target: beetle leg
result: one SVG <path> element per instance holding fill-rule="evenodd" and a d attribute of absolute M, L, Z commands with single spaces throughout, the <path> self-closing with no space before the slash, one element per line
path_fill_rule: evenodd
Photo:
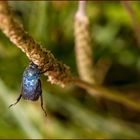
<path fill-rule="evenodd" d="M 47 115 L 47 113 L 43 106 L 43 101 L 42 92 L 40 96 L 41 103 L 41 107 L 43 111 L 45 114 L 46 117 Z"/>
<path fill-rule="evenodd" d="M 40 74 L 42 74 L 46 72 L 47 70 L 43 71 L 41 71 Z"/>
<path fill-rule="evenodd" d="M 12 106 L 17 104 L 20 100 L 22 96 L 22 94 L 20 94 L 15 103 L 11 104 L 9 107 L 9 108 L 12 107 Z"/>

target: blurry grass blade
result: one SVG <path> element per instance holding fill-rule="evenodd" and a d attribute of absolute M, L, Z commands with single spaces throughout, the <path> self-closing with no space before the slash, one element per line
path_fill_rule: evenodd
<path fill-rule="evenodd" d="M 11 110 L 11 115 L 13 115 L 18 122 L 18 123 L 23 130 L 26 134 L 28 137 L 26 138 L 32 138 L 30 139 L 36 138 L 41 139 L 42 137 L 41 135 L 33 125 L 28 119 L 28 118 L 25 112 L 24 113 L 24 108 L 20 106 L 16 106 L 15 110 L 13 107 L 13 109 L 9 109 L 10 112 Z M 12 92 L 5 86 L 1 79 L 0 80 L 0 97 L 4 102 L 7 107 L 8 110 L 8 107 L 11 103 L 13 98 L 12 97 Z M 9 93 L 11 93 L 10 95 Z"/>
<path fill-rule="evenodd" d="M 103 136 L 107 136 L 109 138 L 116 138 L 117 135 L 117 138 L 122 138 L 120 137 L 127 138 L 133 137 L 131 138 L 137 138 L 140 136 L 138 132 L 132 129 L 124 123 L 122 121 L 111 118 L 106 118 L 88 110 L 78 103 L 76 100 L 68 98 L 70 99 L 68 100 L 63 100 L 59 97 L 55 96 L 52 94 L 47 94 L 48 104 L 54 108 L 56 108 L 57 109 L 60 104 L 69 111 L 72 115 L 72 119 L 76 124 L 82 126 L 80 127 L 88 128 L 92 131 L 96 131 Z M 56 107 L 51 101 L 53 100 L 56 104 Z"/>
<path fill-rule="evenodd" d="M 48 1 L 38 1 L 40 2 L 35 1 L 32 3 L 31 10 L 29 25 L 29 30 L 31 30 L 31 32 L 35 38 L 40 39 L 38 40 L 42 40 L 43 37 L 44 39 L 47 38 L 42 36 L 48 33 L 44 32 L 46 31 L 46 26 L 47 22 L 46 24 L 47 17 L 46 19 L 47 12 L 46 14 Z"/>

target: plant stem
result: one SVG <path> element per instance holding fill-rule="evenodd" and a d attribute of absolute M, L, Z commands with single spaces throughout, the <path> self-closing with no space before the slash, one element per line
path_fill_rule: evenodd
<path fill-rule="evenodd" d="M 139 103 L 134 101 L 127 97 L 123 95 L 123 93 L 118 92 L 114 90 L 111 90 L 105 87 L 101 86 L 95 86 L 81 80 L 82 79 L 76 78 L 75 79 L 75 84 L 80 87 L 89 91 L 91 92 L 88 92 L 90 95 L 95 97 L 96 96 L 100 96 L 107 99 L 114 101 L 118 103 L 120 103 L 134 109 L 138 111 L 140 111 L 140 105 Z"/>
<path fill-rule="evenodd" d="M 135 34 L 139 47 L 140 47 L 140 24 L 138 22 L 137 18 L 133 9 L 129 1 L 121 1 L 122 4 L 126 10 L 131 19 L 133 26 L 133 27 Z"/>
<path fill-rule="evenodd" d="M 87 15 L 85 13 L 86 5 L 86 1 L 82 0 L 80 1 L 79 2 L 78 9 L 77 13 L 79 13 L 79 15 L 83 16 Z"/>

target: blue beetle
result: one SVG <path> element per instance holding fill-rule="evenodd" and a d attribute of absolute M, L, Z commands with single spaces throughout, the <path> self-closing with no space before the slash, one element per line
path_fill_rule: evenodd
<path fill-rule="evenodd" d="M 47 114 L 43 106 L 43 100 L 42 93 L 41 84 L 40 75 L 45 72 L 42 72 L 39 70 L 37 65 L 32 62 L 31 62 L 27 68 L 25 70 L 23 74 L 22 85 L 21 93 L 17 99 L 17 101 L 9 106 L 9 107 L 13 107 L 12 106 L 17 104 L 20 101 L 21 97 L 26 100 L 28 100 L 35 101 L 39 99 L 40 96 L 41 102 L 41 107 L 45 114 L 46 116 Z"/>

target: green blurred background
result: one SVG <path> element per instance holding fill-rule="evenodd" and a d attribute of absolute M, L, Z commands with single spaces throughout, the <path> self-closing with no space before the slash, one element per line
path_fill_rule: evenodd
<path fill-rule="evenodd" d="M 55 85 L 51 85 L 44 76 L 41 77 L 42 83 L 44 102 L 48 115 L 46 119 L 41 109 L 39 101 L 33 102 L 22 100 L 13 108 L 9 109 L 8 106 L 16 100 L 20 93 L 22 75 L 25 68 L 29 63 L 27 58 L 23 52 L 10 42 L 0 30 L 0 110 L 0 138 L 107 138 L 140 138 L 140 112 L 106 99 L 96 97 L 92 97 L 84 90 L 73 85 L 69 85 L 64 88 Z M 111 65 L 105 77 L 103 85 L 105 85 L 116 90 L 123 91 L 124 96 L 128 96 L 140 102 L 140 55 L 139 57 L 140 50 L 134 34 L 131 20 L 123 6 L 118 2 L 100 2 L 90 1 L 87 5 L 87 13 L 91 23 L 90 29 L 92 36 L 92 44 L 95 63 L 102 59 L 107 59 L 111 61 Z M 74 48 L 74 18 L 78 3 L 77 1 L 62 1 L 64 2 L 56 1 L 37 1 L 27 2 L 10 1 L 10 5 L 17 19 L 23 23 L 25 30 L 29 32 L 33 38 L 43 46 L 52 51 L 56 58 L 69 65 L 74 76 L 78 75 L 76 64 Z M 130 4 L 134 8 L 136 16 L 140 19 L 140 3 L 135 1 Z"/>

